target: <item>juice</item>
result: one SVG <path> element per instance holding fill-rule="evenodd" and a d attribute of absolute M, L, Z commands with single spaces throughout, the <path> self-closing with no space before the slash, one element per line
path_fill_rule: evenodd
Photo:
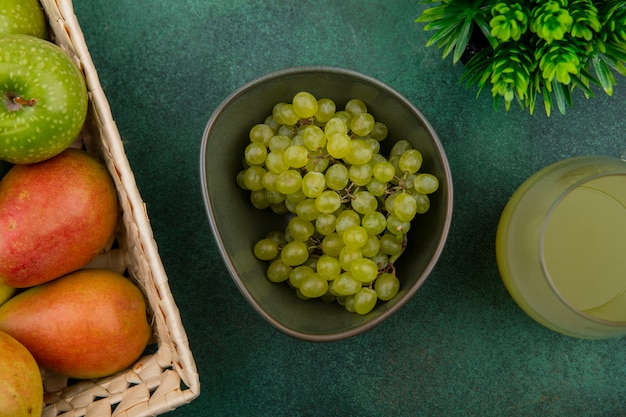
<path fill-rule="evenodd" d="M 570 336 L 593 339 L 626 336 L 626 161 L 605 156 L 587 156 L 567 159 L 553 164 L 539 171 L 526 180 L 513 194 L 502 212 L 496 235 L 496 259 L 502 280 L 510 295 L 522 310 L 539 323 L 550 329 Z"/>
<path fill-rule="evenodd" d="M 626 322 L 626 175 L 610 175 L 591 180 L 570 191 L 554 208 L 547 219 L 544 227 L 541 253 L 546 274 L 557 292 L 576 309 L 601 319 L 619 322 Z"/>

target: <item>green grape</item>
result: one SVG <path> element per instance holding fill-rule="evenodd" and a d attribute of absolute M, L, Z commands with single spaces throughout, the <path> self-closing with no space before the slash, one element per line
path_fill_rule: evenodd
<path fill-rule="evenodd" d="M 324 123 L 328 122 L 333 116 L 336 110 L 336 105 L 333 100 L 327 98 L 323 98 L 318 100 L 318 109 L 315 115 L 317 122 Z"/>
<path fill-rule="evenodd" d="M 336 302 L 351 312 L 366 314 L 374 308 L 378 300 L 388 301 L 399 292 L 399 282 L 394 273 L 385 272 L 404 250 L 407 233 L 415 216 L 430 209 L 429 195 L 439 189 L 439 181 L 433 174 L 419 173 L 422 166 L 422 154 L 405 139 L 394 143 L 387 158 L 381 154 L 381 141 L 388 137 L 388 127 L 368 113 L 366 103 L 357 98 L 349 100 L 344 109 L 339 112 L 331 99 L 316 99 L 310 92 L 302 91 L 294 96 L 291 103 L 278 102 L 263 123 L 255 125 L 249 131 L 250 143 L 244 148 L 243 169 L 237 173 L 236 182 L 239 187 L 248 191 L 252 205 L 259 209 L 270 208 L 274 213 L 290 215 L 283 231 L 273 231 L 254 244 L 253 251 L 256 258 L 269 263 L 266 273 L 269 280 L 275 282 L 287 281 L 300 299 L 320 298 L 326 302 Z"/>
<path fill-rule="evenodd" d="M 318 107 L 318 103 L 316 98 L 309 92 L 301 91 L 294 96 L 292 100 L 292 104 L 294 112 L 299 116 L 297 117 L 306 119 L 312 117 L 317 113 Z"/>
<path fill-rule="evenodd" d="M 251 166 L 244 171 L 243 176 L 243 183 L 246 189 L 252 191 L 259 190 L 263 190 L 263 177 L 266 172 L 265 169 L 259 166 Z"/>
<path fill-rule="evenodd" d="M 307 198 L 304 194 L 300 188 L 299 190 L 294 193 L 288 194 L 286 196 L 286 200 L 290 201 L 291 202 L 298 203 L 306 199 Z"/>
<path fill-rule="evenodd" d="M 373 153 L 371 148 L 367 144 L 364 140 L 360 139 L 356 139 L 351 141 L 349 151 L 344 155 L 343 159 L 350 164 L 367 164 L 372 157 Z"/>
<path fill-rule="evenodd" d="M 400 156 L 394 155 L 395 156 L 391 156 L 388 160 L 394 167 L 395 173 L 393 178 L 390 182 L 397 185 L 399 183 L 399 179 L 403 177 L 405 173 L 401 170 L 399 166 L 399 162 Z"/>
<path fill-rule="evenodd" d="M 295 212 L 297 216 L 304 220 L 308 221 L 312 221 L 316 220 L 321 213 L 316 209 L 315 204 L 315 199 L 306 198 L 297 204 Z"/>
<path fill-rule="evenodd" d="M 324 131 L 328 140 L 330 136 L 337 134 L 347 135 L 348 129 L 347 125 L 343 119 L 339 117 L 333 117 L 327 121 L 324 127 Z"/>
<path fill-rule="evenodd" d="M 345 106 L 345 111 L 346 111 L 353 115 L 356 115 L 367 112 L 367 107 L 366 103 L 362 100 L 357 98 L 353 98 L 348 101 Z"/>
<path fill-rule="evenodd" d="M 364 287 L 359 290 L 354 296 L 354 302 L 353 307 L 356 313 L 363 315 L 369 313 L 375 306 L 377 301 L 377 297 L 376 292 L 372 289 Z"/>
<path fill-rule="evenodd" d="M 389 256 L 384 253 L 381 250 L 379 253 L 372 257 L 370 258 L 377 264 L 379 271 L 384 270 L 389 264 Z M 380 240 L 379 243 L 380 245 Z"/>
<path fill-rule="evenodd" d="M 281 282 L 287 281 L 292 270 L 292 267 L 287 265 L 281 259 L 275 259 L 268 267 L 266 273 L 267 278 L 272 282 L 276 283 Z"/>
<path fill-rule="evenodd" d="M 361 226 L 366 230 L 368 234 L 373 236 L 378 235 L 385 231 L 387 227 L 387 220 L 384 214 L 378 211 L 374 211 L 364 215 L 361 221 Z"/>
<path fill-rule="evenodd" d="M 301 293 L 300 289 L 298 287 L 295 292 L 297 297 L 302 300 L 309 300 L 310 298 Z"/>
<path fill-rule="evenodd" d="M 283 156 L 284 162 L 288 165 L 293 168 L 301 168 L 305 166 L 308 161 L 308 152 L 307 148 L 301 145 L 293 145 L 293 144 L 287 148 L 283 152 Z"/>
<path fill-rule="evenodd" d="M 273 132 L 275 132 L 279 129 L 280 125 L 273 117 L 274 116 L 270 115 L 264 120 L 264 124 L 265 124 L 271 128 Z"/>
<path fill-rule="evenodd" d="M 338 260 L 339 259 L 342 269 L 346 271 L 350 271 L 350 269 L 352 262 L 358 259 L 362 259 L 362 251 L 358 248 L 353 248 L 345 246 L 340 249 Z"/>
<path fill-rule="evenodd" d="M 278 191 L 273 191 L 265 189 L 265 197 L 268 202 L 272 205 L 283 203 L 285 199 L 285 195 L 283 194 Z"/>
<path fill-rule="evenodd" d="M 315 202 L 315 208 L 321 213 L 328 214 L 336 212 L 340 208 L 341 204 L 341 198 L 337 192 L 332 190 L 324 190 L 316 197 Z"/>
<path fill-rule="evenodd" d="M 275 230 L 268 232 L 265 237 L 265 238 L 273 240 L 280 246 L 281 246 L 287 243 L 286 239 L 285 238 L 284 233 L 278 230 Z"/>
<path fill-rule="evenodd" d="M 304 144 L 304 139 L 302 135 L 298 132 L 291 140 L 290 146 L 301 146 L 305 148 L 307 147 Z"/>
<path fill-rule="evenodd" d="M 303 176 L 301 185 L 303 193 L 309 198 L 315 198 L 319 196 L 326 188 L 325 175 L 322 173 L 314 171 L 310 171 Z"/>
<path fill-rule="evenodd" d="M 354 225 L 347 228 L 342 234 L 342 238 L 344 243 L 346 247 L 355 248 L 360 248 L 366 244 L 368 239 L 368 234 L 366 230 L 362 227 L 358 225 Z"/>
<path fill-rule="evenodd" d="M 394 205 L 395 199 L 398 195 L 399 194 L 395 193 L 387 196 L 384 201 L 384 206 L 385 210 L 389 213 L 393 213 L 394 211 Z"/>
<path fill-rule="evenodd" d="M 388 255 L 393 256 L 400 255 L 403 250 L 403 242 L 402 238 L 390 233 L 385 233 L 380 239 L 380 247 L 382 252 Z"/>
<path fill-rule="evenodd" d="M 403 221 L 398 218 L 395 214 L 389 214 L 386 219 L 387 225 L 387 229 L 391 234 L 401 235 L 407 233 L 409 230 L 411 225 L 410 221 Z"/>
<path fill-rule="evenodd" d="M 315 231 L 314 225 L 309 221 L 304 220 L 299 217 L 295 216 L 288 221 L 287 229 L 291 235 L 295 240 L 306 241 L 312 236 Z"/>
<path fill-rule="evenodd" d="M 372 166 L 366 163 L 364 164 L 359 164 L 351 165 L 348 171 L 349 179 L 354 183 L 359 186 L 364 186 L 368 184 L 371 180 L 372 176 Z"/>
<path fill-rule="evenodd" d="M 380 181 L 374 178 L 372 178 L 370 182 L 367 185 L 367 189 L 370 193 L 371 194 L 376 197 L 383 197 L 387 189 L 387 183 L 383 182 Z"/>
<path fill-rule="evenodd" d="M 330 156 L 336 159 L 341 159 L 345 157 L 350 152 L 351 146 L 351 139 L 347 134 L 343 133 L 332 133 L 331 135 L 327 134 L 327 141 L 326 148 Z"/>
<path fill-rule="evenodd" d="M 308 277 L 314 274 L 314 269 L 307 265 L 301 265 L 291 269 L 288 275 L 289 284 L 294 288 L 300 288 L 303 281 Z"/>
<path fill-rule="evenodd" d="M 415 191 L 414 188 L 414 181 L 417 175 L 417 173 L 410 173 L 412 174 L 405 173 L 405 175 L 400 179 L 399 184 L 403 190 L 412 193 Z"/>
<path fill-rule="evenodd" d="M 309 125 L 304 128 L 302 136 L 303 138 L 303 142 L 307 149 L 311 151 L 318 151 L 324 148 L 326 144 L 326 136 L 323 130 L 319 126 L 313 125 Z"/>
<path fill-rule="evenodd" d="M 281 259 L 286 265 L 293 266 L 300 265 L 304 263 L 309 256 L 308 248 L 304 242 L 295 240 L 287 243 L 281 251 L 280 255 Z"/>
<path fill-rule="evenodd" d="M 267 154 L 265 164 L 266 168 L 270 171 L 279 174 L 288 170 L 289 166 L 284 160 L 284 150 L 277 150 L 275 151 L 271 151 Z"/>
<path fill-rule="evenodd" d="M 419 173 L 415 178 L 413 184 L 416 192 L 422 194 L 430 194 L 436 191 L 439 187 L 439 182 L 436 176 L 429 173 Z"/>
<path fill-rule="evenodd" d="M 421 194 L 417 193 L 413 195 L 413 197 L 416 201 L 417 207 L 417 213 L 419 214 L 423 214 L 427 212 L 429 210 L 430 206 L 430 198 L 425 194 Z"/>
<path fill-rule="evenodd" d="M 245 172 L 245 171 L 247 168 L 243 170 L 242 170 L 237 173 L 236 180 L 237 185 L 242 189 L 247 190 L 249 189 L 245 186 L 244 180 Z"/>
<path fill-rule="evenodd" d="M 349 272 L 343 272 L 335 279 L 332 285 L 334 291 L 337 295 L 342 296 L 347 296 L 352 295 L 359 291 L 362 287 L 362 283 L 358 280 L 353 277 Z"/>
<path fill-rule="evenodd" d="M 250 165 L 262 165 L 265 161 L 267 154 L 267 148 L 263 144 L 255 142 L 250 142 L 247 146 L 244 151 L 244 157 L 246 162 Z"/>
<path fill-rule="evenodd" d="M 377 121 L 376 121 L 372 130 L 370 133 L 370 136 L 378 141 L 381 141 L 387 138 L 388 134 L 388 128 L 384 123 Z"/>
<path fill-rule="evenodd" d="M 265 238 L 260 240 L 254 245 L 253 250 L 254 254 L 257 259 L 266 261 L 274 259 L 278 255 L 279 249 L 279 245 L 274 239 Z"/>
<path fill-rule="evenodd" d="M 302 294 L 307 297 L 312 298 L 317 298 L 323 296 L 328 290 L 328 281 L 316 273 L 312 273 L 314 274 L 308 276 L 303 280 L 299 289 Z"/>
<path fill-rule="evenodd" d="M 394 201 L 394 207 L 393 212 L 401 222 L 410 222 L 415 216 L 417 212 L 417 202 L 411 194 L 407 193 L 399 193 L 396 197 Z"/>
<path fill-rule="evenodd" d="M 261 144 L 265 146 L 269 143 L 269 141 L 274 134 L 273 129 L 269 126 L 265 124 L 256 124 L 250 129 L 249 134 L 249 138 L 251 142 Z"/>
<path fill-rule="evenodd" d="M 409 141 L 405 140 L 397 140 L 399 141 L 395 142 L 390 151 L 389 158 L 393 157 L 394 156 L 398 156 L 398 157 L 408 150 L 413 149 L 413 147 Z"/>
<path fill-rule="evenodd" d="M 310 152 L 307 164 L 305 165 L 305 169 L 308 171 L 325 172 L 329 164 L 329 159 L 326 154 L 322 151 L 316 151 L 314 152 Z"/>
<path fill-rule="evenodd" d="M 335 113 L 334 117 L 340 119 L 344 122 L 345 125 L 347 130 L 349 130 L 349 127 L 352 116 L 349 112 L 345 111 L 339 111 Z"/>
<path fill-rule="evenodd" d="M 267 171 L 264 175 L 262 179 L 262 183 L 263 187 L 264 188 L 269 191 L 277 191 L 276 186 L 276 180 L 278 176 L 278 174 L 270 171 Z"/>
<path fill-rule="evenodd" d="M 401 171 L 411 173 L 416 173 L 420 168 L 422 164 L 422 154 L 418 150 L 414 149 L 409 149 L 403 153 L 400 157 L 398 161 L 398 166 Z"/>
<path fill-rule="evenodd" d="M 282 124 L 281 125 L 276 133 L 280 136 L 284 136 L 290 139 L 290 145 L 291 143 L 291 139 L 292 139 L 294 135 L 293 126 Z"/>
<path fill-rule="evenodd" d="M 354 197 L 351 202 L 352 209 L 358 213 L 363 215 L 371 213 L 375 211 L 378 207 L 378 202 L 377 198 L 367 191 L 357 191 L 354 195 Z"/>
<path fill-rule="evenodd" d="M 315 223 L 315 228 L 316 232 L 324 236 L 334 232 L 336 224 L 336 216 L 332 214 L 328 213 L 322 213 L 316 218 Z"/>
<path fill-rule="evenodd" d="M 339 256 L 341 249 L 345 246 L 342 238 L 340 234 L 335 232 L 329 234 L 322 239 L 322 250 L 324 254 L 335 257 Z"/>
<path fill-rule="evenodd" d="M 270 204 L 269 208 L 275 213 L 281 215 L 287 214 L 289 212 L 284 201 L 281 201 L 283 202 L 272 204 Z"/>
<path fill-rule="evenodd" d="M 361 223 L 361 219 L 358 213 L 353 210 L 347 209 L 344 210 L 337 216 L 336 231 L 341 234 L 347 229 L 352 226 L 359 226 Z"/>
<path fill-rule="evenodd" d="M 285 103 L 279 107 L 278 112 L 279 117 L 277 120 L 283 122 L 280 124 L 289 125 L 294 125 L 298 122 L 300 118 L 296 113 L 292 104 L 290 103 Z"/>
<path fill-rule="evenodd" d="M 378 237 L 374 235 L 368 235 L 368 239 L 365 245 L 361 249 L 363 256 L 367 258 L 372 258 L 378 254 L 380 250 L 380 242 Z"/>
<path fill-rule="evenodd" d="M 284 194 L 291 194 L 296 192 L 301 189 L 302 179 L 301 173 L 293 169 L 289 169 L 279 174 L 276 180 L 276 190 Z"/>
<path fill-rule="evenodd" d="M 343 300 L 343 305 L 346 310 L 352 313 L 355 313 L 356 311 L 354 307 L 355 300 L 355 296 L 353 295 L 348 295 L 350 296 L 346 296 Z"/>
<path fill-rule="evenodd" d="M 371 114 L 364 112 L 354 115 L 350 121 L 350 130 L 357 135 L 363 137 L 369 135 L 373 128 L 375 123 L 374 117 Z"/>
<path fill-rule="evenodd" d="M 280 125 L 288 125 L 288 123 L 283 119 L 282 115 L 281 110 L 283 106 L 287 105 L 288 104 L 284 102 L 280 102 L 275 104 L 272 110 L 272 116 L 275 121 Z"/>
<path fill-rule="evenodd" d="M 385 272 L 379 275 L 374 284 L 374 289 L 376 292 L 378 299 L 383 301 L 387 301 L 393 298 L 399 291 L 400 283 L 398 279 L 394 274 Z"/>
<path fill-rule="evenodd" d="M 338 163 L 332 165 L 326 170 L 325 175 L 325 181 L 329 189 L 338 191 L 346 188 L 349 182 L 349 170 L 345 165 Z"/>
<path fill-rule="evenodd" d="M 315 120 L 319 123 L 325 123 L 331 119 L 335 113 L 337 107 L 334 101 L 328 98 L 320 98 L 317 102 L 317 113 L 315 113 Z"/>
<path fill-rule="evenodd" d="M 374 164 L 373 168 L 372 173 L 375 179 L 384 183 L 390 182 L 394 177 L 396 170 L 394 166 L 391 162 L 387 161 L 381 161 Z"/>
<path fill-rule="evenodd" d="M 370 137 L 366 137 L 368 138 L 363 139 L 368 145 L 372 150 L 373 154 L 372 158 L 374 158 L 374 155 L 379 155 L 380 157 L 379 151 L 380 153 L 380 144 L 377 140 Z"/>
<path fill-rule="evenodd" d="M 318 274 L 327 280 L 334 280 L 340 275 L 342 270 L 339 260 L 335 257 L 324 254 L 319 257 L 316 268 Z"/>
<path fill-rule="evenodd" d="M 363 283 L 369 283 L 375 280 L 378 274 L 378 267 L 376 263 L 372 260 L 368 258 L 363 257 L 361 258 L 355 259 L 351 262 L 349 270 L 353 277 Z"/>
<path fill-rule="evenodd" d="M 283 151 L 288 148 L 291 144 L 291 140 L 288 136 L 282 135 L 275 135 L 270 139 L 268 147 L 270 151 L 276 151 L 281 150 Z"/>
<path fill-rule="evenodd" d="M 310 267 L 314 270 L 316 269 L 318 260 L 319 259 L 319 255 L 312 253 L 311 253 L 308 258 L 308 259 L 302 264 Z"/>

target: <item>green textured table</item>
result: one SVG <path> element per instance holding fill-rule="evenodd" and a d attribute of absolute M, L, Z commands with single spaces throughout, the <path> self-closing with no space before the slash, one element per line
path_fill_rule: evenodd
<path fill-rule="evenodd" d="M 423 48 L 428 35 L 413 21 L 424 8 L 414 0 L 375 1 L 133 0 L 100 1 L 74 0 L 74 6 L 125 144 L 125 148 L 147 207 L 160 251 L 200 374 L 201 394 L 196 400 L 166 415 L 181 416 L 626 416 L 626 352 L 624 339 L 597 341 L 573 339 L 547 330 L 525 315 L 509 296 L 501 282 L 494 255 L 494 239 L 499 216 L 510 195 L 530 174 L 555 161 L 580 154 L 620 155 L 626 148 L 626 80 L 620 79 L 613 98 L 602 94 L 587 102 L 580 96 L 565 117 L 557 114 L 548 119 L 540 108 L 533 117 L 515 107 L 509 112 L 493 110 L 489 91 L 475 99 L 475 89 L 468 90 L 457 81 L 463 68 L 442 61 L 439 50 Z M 259 75 L 282 68 L 309 64 L 333 65 L 353 69 L 378 78 L 399 90 L 420 108 L 436 130 L 445 146 L 455 181 L 455 213 L 447 246 L 434 272 L 419 292 L 395 315 L 372 330 L 345 341 L 318 344 L 300 341 L 281 334 L 259 317 L 238 292 L 220 258 L 206 218 L 199 178 L 199 155 L 202 132 L 211 113 L 230 92 Z"/>

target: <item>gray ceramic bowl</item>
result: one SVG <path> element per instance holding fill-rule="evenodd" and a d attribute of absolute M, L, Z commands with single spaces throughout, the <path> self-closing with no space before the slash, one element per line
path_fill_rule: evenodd
<path fill-rule="evenodd" d="M 275 328 L 295 338 L 317 342 L 338 340 L 358 334 L 380 323 L 394 313 L 411 298 L 431 273 L 444 247 L 451 221 L 453 202 L 452 181 L 448 163 L 442 146 L 435 132 L 419 110 L 401 94 L 374 78 L 349 70 L 330 67 L 296 67 L 268 74 L 250 82 L 231 94 L 213 113 L 204 132 L 200 158 L 201 182 L 209 221 L 224 262 L 239 290 L 254 309 Z M 401 281 L 400 293 L 390 301 L 380 303 L 367 315 L 352 314 L 336 303 L 328 303 L 318 300 L 300 300 L 285 283 L 275 284 L 265 278 L 267 264 L 255 259 L 252 246 L 270 230 L 284 230 L 285 221 L 283 216 L 253 208 L 249 200 L 249 192 L 239 189 L 235 181 L 236 174 L 242 169 L 243 150 L 249 141 L 248 132 L 253 125 L 264 121 L 278 101 L 289 102 L 296 93 L 304 90 L 319 98 L 328 97 L 335 101 L 339 110 L 350 98 L 359 98 L 366 102 L 369 113 L 389 127 L 389 136 L 382 144 L 381 154 L 387 155 L 394 140 L 407 139 L 423 154 L 423 171 L 435 174 L 440 180 L 440 188 L 431 198 L 431 209 L 413 221 L 407 249 L 396 264 L 397 274 Z"/>

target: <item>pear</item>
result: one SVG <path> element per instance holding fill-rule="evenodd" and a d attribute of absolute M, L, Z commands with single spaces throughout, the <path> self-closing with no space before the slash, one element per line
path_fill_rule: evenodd
<path fill-rule="evenodd" d="M 1 305 L 6 301 L 12 297 L 16 293 L 17 289 L 13 287 L 8 286 L 0 282 L 0 305 Z"/>
<path fill-rule="evenodd" d="M 29 165 L 14 165 L 0 182 L 0 282 L 16 288 L 26 288 L 46 282 L 83 267 L 99 254 L 113 238 L 118 216 L 117 194 L 113 181 L 103 165 L 87 152 L 71 148 L 46 161 Z"/>
<path fill-rule="evenodd" d="M 39 368 L 34 358 L 25 346 L 6 333 L 0 331 L 0 417 L 38 417 L 42 415 L 43 401 L 43 385 Z"/>
<path fill-rule="evenodd" d="M 74 378 L 97 378 L 113 374 L 128 367 L 141 356 L 152 334 L 151 327 L 148 321 L 146 300 L 140 289 L 126 277 L 113 271 L 101 269 L 83 269 L 43 284 L 26 289 L 0 306 L 0 330 L 9 334 L 26 346 L 41 367 Z"/>

